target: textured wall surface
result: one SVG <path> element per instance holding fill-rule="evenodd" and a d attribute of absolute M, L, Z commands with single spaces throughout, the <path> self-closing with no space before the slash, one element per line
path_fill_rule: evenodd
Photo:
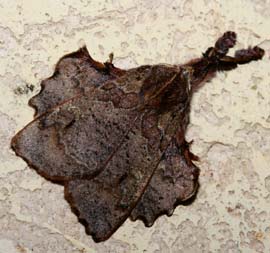
<path fill-rule="evenodd" d="M 18 253 L 39 252 L 44 253 L 121 252 L 191 252 L 270 252 L 270 73 L 269 66 L 270 44 L 269 28 L 270 24 L 270 0 L 205 1 L 201 0 L 140 0 L 134 1 L 104 0 L 47 0 L 0 0 L 0 201 L 0 253 Z M 33 118 L 33 111 L 27 104 L 29 98 L 39 91 L 41 80 L 51 75 L 58 59 L 65 54 L 76 50 L 85 43 L 95 59 L 102 61 L 108 60 L 108 54 L 113 51 L 115 55 L 114 64 L 122 68 L 127 68 L 145 64 L 166 63 L 182 63 L 191 58 L 199 56 L 209 46 L 226 30 L 237 31 L 239 42 L 237 48 L 259 44 L 267 51 L 263 61 L 252 63 L 227 73 L 219 73 L 215 79 L 196 93 L 192 102 L 191 124 L 187 136 L 188 140 L 195 140 L 191 150 L 202 158 L 198 164 L 201 169 L 200 182 L 201 186 L 196 200 L 190 206 L 179 206 L 171 217 L 160 217 L 152 228 L 145 228 L 142 222 L 126 222 L 107 242 L 96 244 L 88 237 L 64 198 L 63 187 L 47 181 L 40 177 L 9 149 L 10 139 L 21 128 Z M 29 89 L 30 85 L 34 85 L 34 90 Z"/>

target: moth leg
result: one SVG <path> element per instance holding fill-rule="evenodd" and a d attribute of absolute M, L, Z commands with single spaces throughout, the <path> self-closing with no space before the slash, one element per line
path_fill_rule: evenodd
<path fill-rule="evenodd" d="M 228 31 L 224 33 L 223 36 L 218 39 L 215 44 L 215 48 L 219 56 L 225 56 L 228 52 L 230 48 L 234 47 L 234 46 L 236 42 L 237 37 L 236 33 L 231 31 Z"/>
<path fill-rule="evenodd" d="M 114 56 L 113 52 L 112 51 L 109 55 L 109 59 L 108 62 L 112 64 Z"/>
<path fill-rule="evenodd" d="M 236 68 L 238 64 L 246 64 L 252 61 L 256 61 L 262 59 L 262 58 L 264 55 L 264 50 L 257 46 L 254 46 L 256 47 L 245 49 L 237 50 L 234 57 L 226 56 L 220 59 L 220 61 L 216 68 L 219 70 L 230 70 Z"/>
<path fill-rule="evenodd" d="M 254 46 L 256 47 L 245 49 L 237 50 L 234 57 L 226 56 L 220 59 L 221 62 L 233 62 L 237 64 L 244 64 L 261 59 L 264 55 L 264 50 L 261 48 L 257 46 Z"/>
<path fill-rule="evenodd" d="M 193 165 L 192 164 L 192 161 L 199 161 L 199 157 L 191 152 L 189 148 L 190 148 L 190 147 L 193 142 L 193 140 L 192 140 L 189 142 L 187 142 L 186 139 L 182 145 L 182 149 L 184 150 L 183 153 L 186 160 L 189 166 Z"/>
<path fill-rule="evenodd" d="M 206 51 L 201 58 L 190 61 L 184 66 L 189 66 L 194 69 L 191 84 L 193 90 L 197 90 L 200 87 L 207 81 L 211 80 L 215 76 L 215 72 L 218 70 L 229 69 L 235 68 L 237 66 L 235 63 L 231 64 L 224 64 L 220 69 L 218 68 L 220 64 L 220 59 L 225 57 L 229 50 L 231 48 L 235 45 L 236 41 L 236 32 L 228 31 L 223 34 L 215 43 L 214 47 L 209 47 Z"/>
<path fill-rule="evenodd" d="M 183 155 L 185 158 L 189 166 L 193 165 L 192 164 L 192 161 L 199 161 L 199 157 L 194 154 L 190 151 L 190 146 L 192 145 L 193 141 L 194 140 L 189 141 L 189 142 L 185 140 L 184 133 L 185 132 L 181 129 L 176 133 L 175 138 L 176 144 L 179 150 L 182 150 Z"/>
<path fill-rule="evenodd" d="M 115 67 L 114 66 L 112 62 L 113 62 L 114 54 L 111 52 L 109 55 L 109 59 L 105 62 L 103 63 L 96 61 L 91 58 L 92 63 L 93 65 L 97 70 L 105 72 L 107 74 L 112 74 L 119 73 L 123 70 L 121 70 Z"/>
<path fill-rule="evenodd" d="M 114 66 L 113 62 L 114 56 L 113 52 L 112 51 L 109 55 L 109 59 L 105 62 L 103 64 L 103 71 L 108 74 L 119 76 L 123 75 L 126 71 L 124 70 L 122 70 Z"/>
<path fill-rule="evenodd" d="M 214 47 L 210 47 L 203 55 L 209 62 L 215 65 L 217 70 L 230 70 L 236 68 L 238 64 L 245 64 L 255 60 L 258 60 L 262 58 L 264 54 L 264 50 L 257 46 L 246 49 L 237 50 L 234 57 L 226 56 L 230 48 L 231 48 L 235 45 L 237 36 L 235 32 L 228 31 L 223 34 L 216 42 Z"/>
<path fill-rule="evenodd" d="M 227 31 L 217 40 L 214 47 L 209 47 L 203 55 L 204 57 L 209 59 L 220 58 L 224 56 L 228 53 L 229 49 L 233 47 L 235 45 L 237 36 L 235 32 L 229 31 Z"/>

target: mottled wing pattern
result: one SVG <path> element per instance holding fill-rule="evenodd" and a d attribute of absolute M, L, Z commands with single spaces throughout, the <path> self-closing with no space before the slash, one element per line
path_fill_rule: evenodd
<path fill-rule="evenodd" d="M 54 74 L 50 77 L 41 82 L 41 91 L 35 96 L 29 100 L 29 105 L 36 109 L 35 115 L 37 116 L 70 99 L 75 96 L 93 89 L 100 86 L 106 81 L 114 79 L 124 73 L 125 71 L 114 67 L 113 65 L 107 65 L 96 61 L 90 56 L 86 47 L 82 47 L 77 51 L 67 55 L 61 58 L 56 65 Z M 110 67 L 112 71 L 107 71 Z"/>
<path fill-rule="evenodd" d="M 117 68 L 108 63 L 101 63 L 93 60 L 85 46 L 77 51 L 61 58 L 56 65 L 55 71 L 52 76 L 41 83 L 41 91 L 29 101 L 29 104 L 36 109 L 37 120 L 32 122 L 15 136 L 12 141 L 12 146 L 18 155 L 22 156 L 27 162 L 46 178 L 53 180 L 61 181 L 73 178 L 74 176 L 81 177 L 94 175 L 96 167 L 94 166 L 89 170 L 88 165 L 92 165 L 89 159 L 84 160 L 76 159 L 76 156 L 81 156 L 88 151 L 89 147 L 95 145 L 95 150 L 91 150 L 95 157 L 99 156 L 102 160 L 102 155 L 97 151 L 98 145 L 92 139 L 88 139 L 87 134 L 96 135 L 95 139 L 99 139 L 104 127 L 118 129 L 116 135 L 125 130 L 129 121 L 129 117 L 123 111 L 119 113 L 118 121 L 123 123 L 126 126 L 107 126 L 111 123 L 109 117 L 103 116 L 110 113 L 108 108 L 98 104 L 94 105 L 91 111 L 92 117 L 88 117 L 88 121 L 81 121 L 81 117 L 83 110 L 87 115 L 86 106 L 90 108 L 91 102 L 89 97 L 95 88 L 99 87 L 108 81 L 113 80 L 119 76 L 124 75 L 125 71 Z M 63 132 L 70 138 L 76 139 L 76 144 L 83 143 L 79 150 L 72 154 L 68 149 L 73 149 L 58 138 Z M 88 124 L 88 128 L 93 127 L 93 124 L 97 124 L 98 133 L 92 130 L 87 133 L 80 131 L 73 136 L 68 129 L 75 121 L 74 128 L 78 129 L 79 118 L 80 118 L 80 125 Z M 117 136 L 110 146 L 108 141 L 107 149 L 104 153 L 118 142 Z M 61 107 L 53 108 L 63 103 L 67 103 Z M 47 116 L 41 117 L 37 117 L 39 116 L 47 112 Z M 89 140 L 87 143 L 83 140 Z M 39 131 L 42 127 L 43 131 Z"/>
<path fill-rule="evenodd" d="M 61 181 L 70 180 L 76 178 L 91 178 L 100 172 L 101 168 L 113 154 L 120 144 L 125 135 L 130 129 L 136 116 L 136 112 L 130 111 L 128 112 L 121 108 L 115 108 L 112 103 L 95 100 L 92 92 L 72 99 L 57 107 L 53 110 L 38 117 L 28 125 L 13 138 L 12 145 L 13 149 L 41 174 L 47 178 L 53 180 Z"/>
<path fill-rule="evenodd" d="M 151 226 L 157 217 L 162 214 L 171 215 L 176 205 L 194 196 L 197 190 L 199 170 L 191 161 L 197 159 L 189 150 L 189 144 L 185 140 L 185 134 L 189 119 L 189 109 L 192 93 L 204 82 L 211 79 L 216 71 L 222 70 L 226 71 L 236 68 L 238 64 L 244 64 L 263 58 L 264 50 L 258 47 L 249 48 L 237 51 L 234 57 L 227 56 L 228 50 L 236 44 L 236 33 L 229 31 L 218 39 L 214 47 L 208 48 L 201 58 L 192 60 L 186 64 L 177 66 L 165 65 L 143 66 L 125 71 L 114 67 L 111 61 L 104 63 L 97 62 L 90 57 L 85 47 L 76 52 L 63 57 L 58 63 L 54 75 L 41 83 L 42 91 L 28 102 L 36 109 L 36 118 L 12 139 L 12 148 L 35 169 L 46 178 L 62 182 L 65 186 L 66 197 L 81 221 L 85 224 L 87 231 L 96 242 L 106 240 L 130 216 L 132 220 L 142 219 L 147 226 Z"/>
<path fill-rule="evenodd" d="M 179 147 L 175 138 L 173 138 L 162 158 L 148 186 L 139 202 L 133 210 L 131 214 L 131 219 L 134 220 L 139 219 L 143 220 L 146 226 L 152 226 L 155 220 L 162 214 L 172 215 L 174 210 L 177 205 L 184 202 L 194 196 L 198 188 L 198 183 L 199 169 L 192 163 L 191 158 L 185 156 L 185 153 L 189 154 L 187 147 L 183 144 Z"/>
<path fill-rule="evenodd" d="M 175 133 L 179 126 L 180 114 L 177 110 L 171 110 L 160 115 L 156 109 L 151 108 L 140 111 L 134 110 L 138 112 L 136 119 L 130 132 L 125 136 L 125 140 L 120 147 L 114 154 L 106 166 L 98 176 L 90 180 L 73 180 L 66 183 L 66 196 L 80 218 L 86 226 L 87 232 L 92 235 L 95 241 L 102 241 L 107 239 L 130 215 L 148 185 L 150 180 L 156 169 L 171 140 L 171 136 Z M 142 69 L 138 72 L 136 68 L 135 70 L 130 70 L 128 77 L 120 78 L 117 82 L 117 87 L 128 87 L 130 75 L 135 80 L 140 80 L 139 75 L 142 76 Z M 152 73 L 153 69 L 145 66 L 144 70 L 145 76 Z M 140 87 L 144 84 L 135 85 L 131 86 L 133 93 L 138 94 L 133 88 Z M 178 73 L 172 72 L 169 80 Z M 116 108 L 118 103 L 115 103 Z"/>
<path fill-rule="evenodd" d="M 65 181 L 66 193 L 67 198 L 78 214 L 80 219 L 84 220 L 88 233 L 92 234 L 94 240 L 99 241 L 107 239 L 128 217 L 136 205 L 146 188 L 162 157 L 170 143 L 172 137 L 176 132 L 181 121 L 181 110 L 176 107 L 162 113 L 153 107 L 144 106 L 145 101 L 140 96 L 140 89 L 146 85 L 145 81 L 158 67 L 144 66 L 139 68 L 127 71 L 128 75 L 123 75 L 115 80 L 106 81 L 104 84 L 90 92 L 86 92 L 69 100 L 38 117 L 14 137 L 12 145 L 17 154 L 21 156 L 40 173 L 49 179 Z M 159 82 L 179 82 L 182 78 L 178 68 L 166 67 L 171 74 L 167 77 L 159 73 L 160 77 L 156 81 L 156 85 L 162 86 Z"/>

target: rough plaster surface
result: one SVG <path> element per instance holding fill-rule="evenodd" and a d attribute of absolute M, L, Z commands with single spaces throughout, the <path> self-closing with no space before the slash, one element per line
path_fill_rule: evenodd
<path fill-rule="evenodd" d="M 214 1 L 192 0 L 144 0 L 131 1 L 109 0 L 105 1 L 49 0 L 0 0 L 0 195 L 0 253 L 57 252 L 79 253 L 86 252 L 189 252 L 270 252 L 270 75 L 269 66 L 270 44 L 269 30 L 270 24 L 270 0 L 255 0 Z M 9 149 L 10 138 L 32 119 L 33 111 L 27 104 L 28 99 L 39 91 L 41 80 L 51 75 L 58 59 L 65 54 L 76 50 L 85 43 L 94 58 L 103 61 L 108 60 L 108 54 L 113 51 L 115 55 L 115 64 L 120 67 L 127 68 L 150 63 L 180 63 L 199 55 L 209 46 L 226 30 L 235 30 L 239 35 L 238 48 L 259 43 L 266 51 L 266 56 L 263 61 L 250 64 L 228 73 L 219 73 L 215 79 L 194 95 L 188 139 L 194 139 L 193 152 L 201 157 L 199 164 L 201 171 L 200 182 L 201 186 L 196 200 L 191 206 L 181 206 L 176 209 L 172 217 L 160 217 L 152 228 L 145 228 L 141 222 L 126 222 L 107 242 L 96 244 L 85 234 L 84 229 L 70 209 L 63 195 L 63 187 L 48 182 L 39 176 Z M 34 91 L 29 90 L 29 85 L 34 85 Z"/>

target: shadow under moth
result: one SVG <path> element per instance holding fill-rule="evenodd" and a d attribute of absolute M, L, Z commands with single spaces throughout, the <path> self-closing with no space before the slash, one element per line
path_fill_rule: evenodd
<path fill-rule="evenodd" d="M 64 185 L 66 198 L 79 219 L 86 226 L 86 231 L 97 242 L 106 240 L 121 226 L 128 217 L 134 220 L 141 219 L 147 226 L 151 226 L 158 217 L 163 214 L 170 216 L 178 204 L 182 204 L 195 197 L 198 187 L 199 168 L 192 162 L 198 157 L 189 151 L 190 143 L 185 140 L 185 132 L 189 123 L 190 102 L 193 94 L 203 83 L 212 79 L 217 71 L 226 71 L 234 69 L 240 64 L 244 64 L 261 59 L 265 51 L 257 46 L 236 51 L 234 56 L 227 56 L 228 51 L 236 44 L 236 33 L 228 31 L 219 38 L 213 47 L 208 48 L 202 57 L 180 65 L 159 64 L 155 65 L 146 65 L 126 70 L 119 69 L 113 65 L 111 56 L 109 61 L 103 63 L 93 60 L 85 47 L 60 59 L 52 76 L 41 82 L 41 92 L 29 100 L 29 104 L 36 110 L 35 119 L 14 136 L 11 145 L 17 155 L 21 157 L 41 175 L 47 179 Z"/>

